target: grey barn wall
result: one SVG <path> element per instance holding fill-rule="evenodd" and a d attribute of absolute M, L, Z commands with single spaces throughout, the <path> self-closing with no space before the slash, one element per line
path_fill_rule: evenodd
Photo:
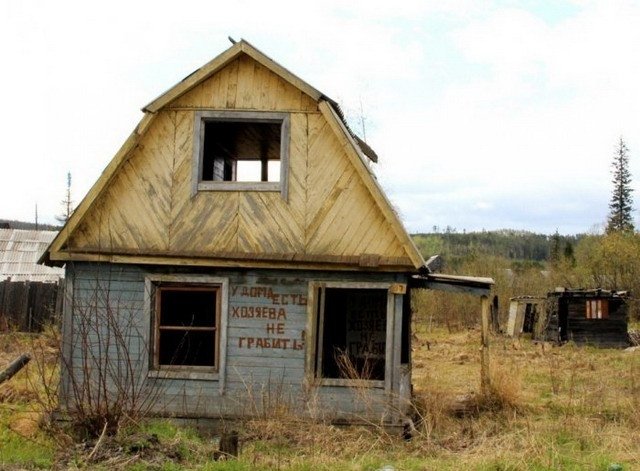
<path fill-rule="evenodd" d="M 143 393 L 155 414 L 184 417 L 224 417 L 271 414 L 283 406 L 291 407 L 300 414 L 323 418 L 397 421 L 399 380 L 393 382 L 392 391 L 386 392 L 384 388 L 352 388 L 341 386 L 308 387 L 305 381 L 305 356 L 304 339 L 308 316 L 306 301 L 311 281 L 370 282 L 407 282 L 404 274 L 327 272 L 288 270 L 251 270 L 205 269 L 185 267 L 119 265 L 79 262 L 67 265 L 68 286 L 63 327 L 63 356 L 69 360 L 63 363 L 63 400 L 72 405 L 71 398 L 83 383 L 97 378 L 100 370 L 108 370 L 114 378 L 123 378 Z M 145 277 L 161 274 L 207 275 L 229 279 L 226 366 L 223 391 L 220 379 L 149 378 L 151 328 L 148 307 L 149 297 L 145 293 Z M 288 338 L 287 348 L 246 348 L 246 342 L 240 347 L 241 338 Z M 285 310 L 286 320 L 273 320 L 246 316 L 258 306 Z M 275 294 L 288 295 L 287 305 L 276 304 L 250 288 L 271 288 Z M 275 335 L 265 332 L 268 321 L 285 323 L 283 334 Z M 396 313 L 402 309 L 401 297 L 397 297 Z M 292 348 L 294 340 L 299 348 Z"/>

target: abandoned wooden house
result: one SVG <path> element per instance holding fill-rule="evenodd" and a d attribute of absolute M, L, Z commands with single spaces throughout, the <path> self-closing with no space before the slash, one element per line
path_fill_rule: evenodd
<path fill-rule="evenodd" d="M 411 392 L 410 291 L 413 287 L 444 289 L 488 295 L 493 280 L 429 275 L 423 259 L 380 188 L 370 168 L 377 155 L 348 128 L 338 104 L 242 40 L 147 105 L 142 119 L 43 256 L 46 265 L 65 265 L 68 283 L 63 325 L 62 403 L 71 408 L 87 398 L 94 381 L 107 381 L 111 391 L 136 390 L 131 396 L 147 398 L 149 412 L 173 417 L 222 418 L 274 413 L 285 405 L 296 414 L 330 420 L 400 425 L 407 411 Z"/>
<path fill-rule="evenodd" d="M 547 301 L 546 316 L 539 318 L 543 338 L 548 341 L 561 342 L 572 341 L 579 345 L 589 345 L 613 348 L 629 346 L 628 331 L 627 300 L 628 292 L 612 291 L 600 289 L 572 289 L 558 288 L 548 294 Z"/>

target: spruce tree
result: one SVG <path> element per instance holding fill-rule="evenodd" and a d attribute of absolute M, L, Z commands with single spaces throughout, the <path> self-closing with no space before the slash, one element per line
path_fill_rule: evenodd
<path fill-rule="evenodd" d="M 618 232 L 632 232 L 634 228 L 632 212 L 632 199 L 631 176 L 629 168 L 628 148 L 621 136 L 615 152 L 612 164 L 613 184 L 613 190 L 609 206 L 610 211 L 606 231 L 607 233 Z"/>

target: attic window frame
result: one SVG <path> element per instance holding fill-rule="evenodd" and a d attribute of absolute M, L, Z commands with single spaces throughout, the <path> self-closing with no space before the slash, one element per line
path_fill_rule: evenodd
<path fill-rule="evenodd" d="M 274 112 L 244 111 L 225 111 L 199 110 L 195 112 L 193 147 L 192 182 L 192 196 L 203 191 L 253 191 L 280 192 L 284 200 L 288 200 L 288 184 L 290 125 L 290 113 Z M 202 174 L 204 155 L 205 124 L 212 121 L 224 122 L 249 123 L 281 123 L 280 144 L 280 180 L 276 182 L 208 181 L 202 181 Z"/>

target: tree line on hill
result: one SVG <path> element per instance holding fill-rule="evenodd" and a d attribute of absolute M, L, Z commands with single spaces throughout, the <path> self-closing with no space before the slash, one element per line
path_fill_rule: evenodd
<path fill-rule="evenodd" d="M 33 230 L 40 230 L 59 231 L 61 228 L 61 226 L 49 224 L 37 224 L 32 222 L 28 222 L 16 220 L 4 219 L 0 219 L 0 228 L 10 229 Z"/>
<path fill-rule="evenodd" d="M 440 270 L 444 273 L 490 277 L 496 280 L 492 292 L 500 299 L 499 311 L 501 319 L 506 320 L 509 298 L 517 296 L 544 296 L 556 287 L 577 288 L 598 288 L 629 292 L 629 311 L 632 320 L 640 320 L 640 232 L 636 232 L 633 220 L 633 202 L 627 145 L 621 137 L 612 158 L 612 189 L 606 226 L 604 234 L 582 234 L 571 236 L 537 234 L 532 232 L 508 230 L 461 233 L 449 227 L 445 230 L 413 235 L 413 239 L 425 258 L 438 254 L 444 259 Z M 430 316 L 427 320 L 446 324 L 449 328 L 476 325 L 478 321 L 478 303 L 463 297 L 455 298 L 435 292 L 424 292 L 416 295 L 412 301 L 415 311 Z"/>
<path fill-rule="evenodd" d="M 604 233 L 575 236 L 507 235 L 502 230 L 500 234 L 488 233 L 477 239 L 470 233 L 466 239 L 462 235 L 418 234 L 413 237 L 425 258 L 438 253 L 443 254 L 443 265 L 438 271 L 448 274 L 487 277 L 496 280 L 491 293 L 498 296 L 500 301 L 499 311 L 501 319 L 506 321 L 509 298 L 519 296 L 544 296 L 557 287 L 594 289 L 598 288 L 630 292 L 629 311 L 632 319 L 640 321 L 640 233 L 633 231 L 612 231 Z M 466 327 L 477 325 L 479 313 L 477 299 L 451 296 L 447 293 L 426 292 L 415 295 L 415 311 L 426 313 L 435 321 L 449 326 Z M 524 254 L 537 253 L 546 257 L 524 259 L 513 256 L 519 253 Z M 539 246 L 535 252 L 532 247 L 524 248 L 524 240 L 536 241 Z M 439 244 L 441 249 L 433 253 L 432 248 Z"/>
<path fill-rule="evenodd" d="M 513 261 L 542 263 L 554 259 L 558 259 L 561 255 L 572 256 L 575 247 L 585 235 L 561 235 L 557 233 L 549 235 L 519 230 L 505 229 L 493 231 L 469 232 L 458 232 L 454 229 L 447 228 L 444 232 L 419 233 L 412 235 L 414 242 L 423 255 L 427 258 L 433 255 L 441 255 L 446 263 L 455 265 L 464 258 L 482 256 L 499 257 Z"/>

